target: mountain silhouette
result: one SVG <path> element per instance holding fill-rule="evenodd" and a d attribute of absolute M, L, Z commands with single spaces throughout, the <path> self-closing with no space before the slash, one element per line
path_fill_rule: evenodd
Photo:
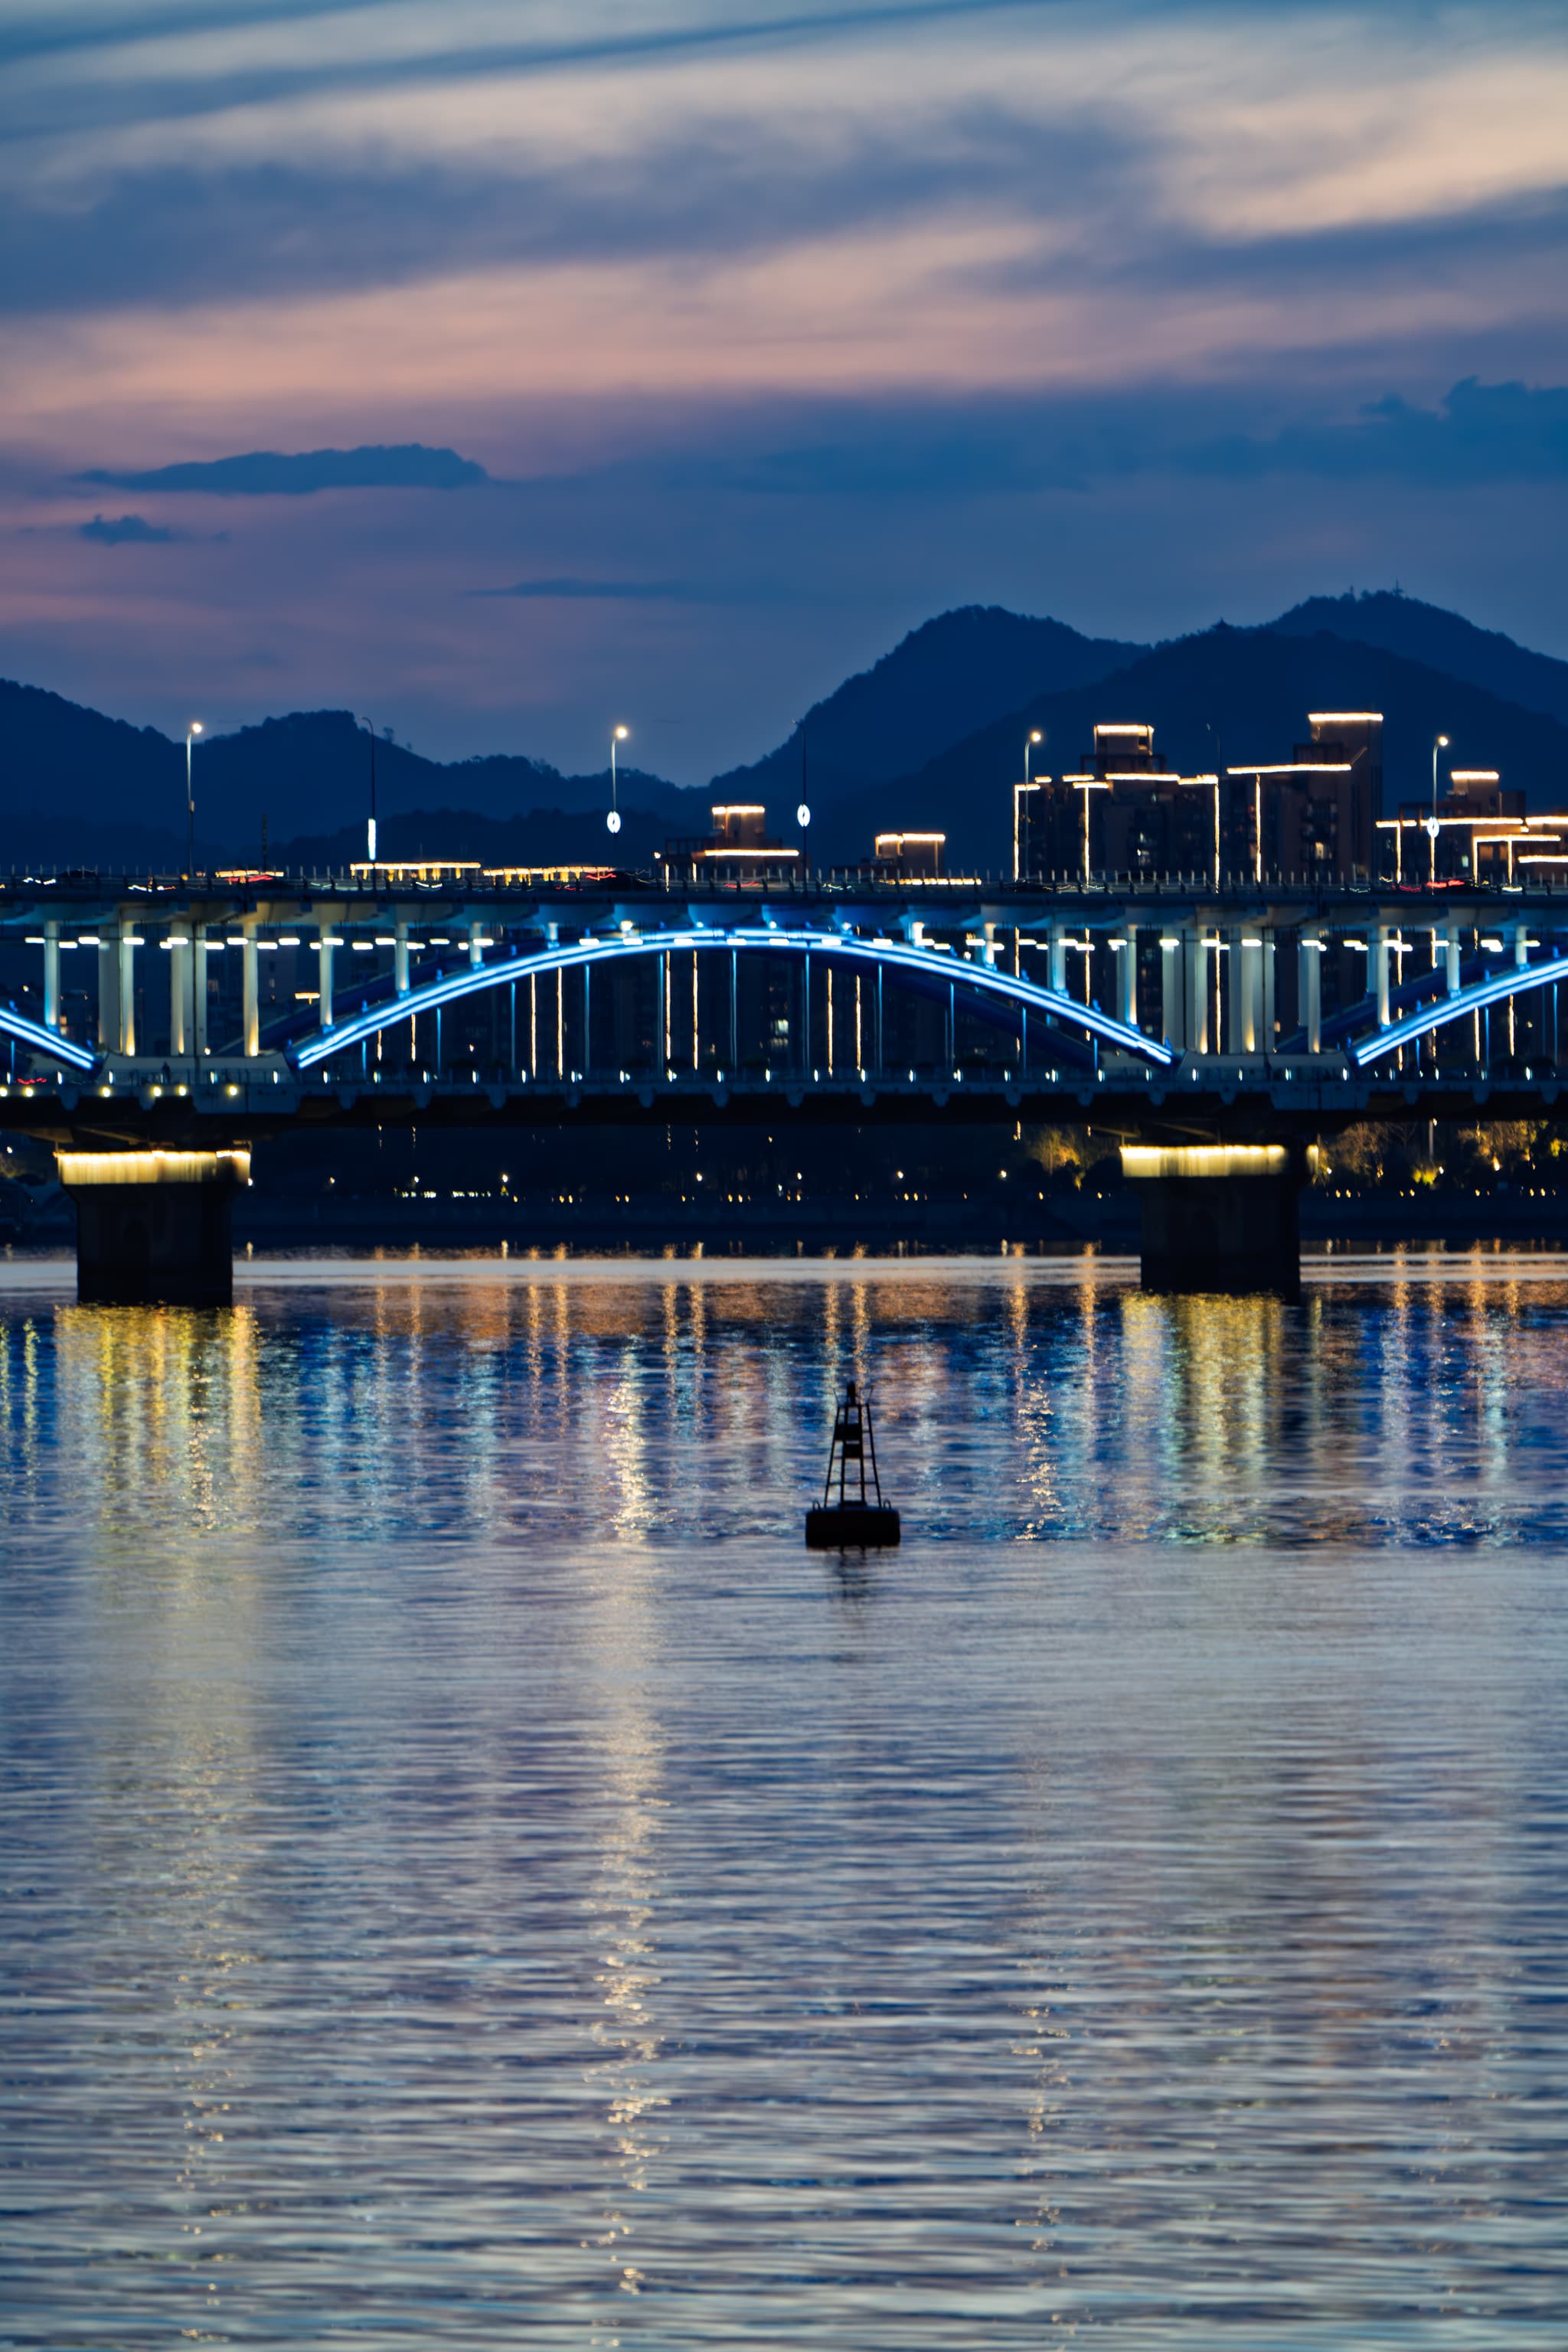
<path fill-rule="evenodd" d="M 9 862 L 125 862 L 133 866 L 183 864 L 186 836 L 185 746 L 152 729 L 136 729 L 39 688 L 0 681 L 0 814 Z M 298 835 L 321 840 L 355 828 L 362 843 L 370 790 L 370 737 L 347 711 L 297 713 L 200 740 L 194 751 L 197 840 L 208 853 L 255 859 L 259 854 L 264 822 L 272 850 Z M 486 821 L 510 820 L 536 809 L 595 818 L 601 833 L 609 794 L 609 775 L 566 777 L 547 763 L 516 754 L 442 763 L 380 738 L 374 746 L 377 813 L 384 824 L 413 810 L 463 809 Z M 621 768 L 621 802 L 656 815 L 662 834 L 706 824 L 706 801 L 634 768 Z"/>
<path fill-rule="evenodd" d="M 1480 629 L 1461 616 L 1394 591 L 1307 599 L 1268 625 L 1276 633 L 1313 635 L 1323 632 L 1375 646 L 1568 724 L 1568 663 L 1521 647 L 1502 633 Z"/>
<path fill-rule="evenodd" d="M 1096 719 L 1152 721 L 1158 748 L 1184 769 L 1288 758 L 1314 709 L 1372 708 L 1384 711 L 1387 804 L 1429 791 L 1432 737 L 1448 735 L 1447 764 L 1499 768 L 1536 810 L 1568 805 L 1568 666 L 1415 598 L 1383 595 L 1309 599 L 1263 628 L 1216 627 L 1156 646 L 1088 637 L 1058 622 L 975 606 L 937 616 L 815 706 L 782 746 L 698 791 L 623 766 L 617 863 L 644 865 L 665 836 L 706 832 L 710 801 L 741 797 L 767 803 L 774 829 L 787 829 L 800 792 L 803 739 L 816 864 L 853 862 L 869 853 L 876 831 L 931 826 L 949 833 L 949 866 L 999 871 L 1010 855 L 1010 787 L 1021 770 L 1026 735 L 1041 730 L 1035 771 L 1059 773 L 1086 757 Z M 0 862 L 177 869 L 185 853 L 184 744 L 25 685 L 0 681 Z M 325 866 L 362 844 L 369 800 L 370 739 L 347 710 L 295 713 L 201 740 L 195 754 L 198 848 L 205 858 L 257 859 L 264 834 L 272 857 Z M 520 753 L 441 762 L 378 738 L 375 789 L 384 855 L 480 856 L 487 863 L 553 863 L 607 858 L 608 773 L 572 776 Z"/>
<path fill-rule="evenodd" d="M 1000 871 L 1010 857 L 1011 783 L 1020 776 L 1024 737 L 1037 728 L 1044 736 L 1034 764 L 1047 774 L 1075 769 L 1089 754 L 1097 720 L 1152 722 L 1156 747 L 1186 772 L 1248 760 L 1284 761 L 1307 735 L 1310 710 L 1374 709 L 1383 712 L 1385 806 L 1429 793 L 1433 735 L 1447 734 L 1447 765 L 1499 768 L 1509 786 L 1523 786 L 1533 808 L 1568 805 L 1568 729 L 1554 719 L 1378 646 L 1331 635 L 1234 629 L 1222 624 L 1200 635 L 1171 642 L 1084 688 L 1033 697 L 904 778 L 865 784 L 832 807 L 814 845 L 821 864 L 865 856 L 877 830 L 932 827 L 947 831 L 949 870 Z"/>
<path fill-rule="evenodd" d="M 758 761 L 717 775 L 710 785 L 713 800 L 758 800 L 773 804 L 779 817 L 800 798 L 803 782 L 812 807 L 824 809 L 859 785 L 909 772 L 1031 696 L 1090 683 L 1147 651 L 1142 645 L 1088 637 L 1055 619 L 1026 617 L 998 607 L 972 606 L 951 611 L 913 630 L 889 653 L 811 708 L 785 741 Z"/>

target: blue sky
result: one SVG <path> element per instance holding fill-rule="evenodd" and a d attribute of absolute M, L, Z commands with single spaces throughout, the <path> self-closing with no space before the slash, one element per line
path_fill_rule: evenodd
<path fill-rule="evenodd" d="M 48 0 L 0 22 L 0 669 L 144 721 L 222 725 L 294 707 L 353 706 L 436 754 L 508 747 L 591 767 L 620 717 L 647 762 L 688 782 L 768 746 L 810 699 L 946 604 L 994 601 L 1123 636 L 1262 618 L 1306 593 L 1394 582 L 1568 656 L 1561 545 L 1568 515 L 1568 53 L 1559 5 L 1240 5 L 959 0 L 785 8 L 754 0 Z"/>

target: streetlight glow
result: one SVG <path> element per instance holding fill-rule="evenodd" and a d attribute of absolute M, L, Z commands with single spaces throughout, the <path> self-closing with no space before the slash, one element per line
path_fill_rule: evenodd
<path fill-rule="evenodd" d="M 1432 807 L 1431 817 L 1426 827 L 1430 847 L 1430 882 L 1436 883 L 1436 858 L 1439 827 L 1437 816 L 1437 754 L 1439 750 L 1448 746 L 1449 739 L 1446 733 L 1437 733 L 1434 739 L 1432 757 Z"/>
<path fill-rule="evenodd" d="M 620 831 L 620 820 L 618 812 L 616 752 L 618 744 L 628 739 L 630 730 L 625 724 L 616 724 L 612 730 L 610 741 L 611 793 L 611 808 L 606 822 L 609 832 L 613 835 Z"/>
<path fill-rule="evenodd" d="M 187 877 L 194 872 L 194 787 L 192 757 L 194 740 L 204 732 L 203 722 L 193 721 L 188 723 L 185 732 L 188 836 L 187 850 Z"/>
<path fill-rule="evenodd" d="M 1014 787 L 1013 877 L 1016 883 L 1020 877 L 1020 787 Z M 1030 731 L 1026 741 L 1024 756 L 1024 779 L 1021 790 L 1026 793 L 1031 789 L 1030 770 L 1030 755 L 1032 748 L 1044 740 L 1043 730 L 1036 729 Z"/>
<path fill-rule="evenodd" d="M 359 722 L 368 732 L 370 746 L 370 804 L 367 826 L 367 858 L 373 868 L 375 863 L 377 849 L 376 776 L 375 772 L 375 731 L 374 724 L 368 717 L 362 715 Z M 373 871 L 372 881 L 374 887 L 374 878 Z"/>

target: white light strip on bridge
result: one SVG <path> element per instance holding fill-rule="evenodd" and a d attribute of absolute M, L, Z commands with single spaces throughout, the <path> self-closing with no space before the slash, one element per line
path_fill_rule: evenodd
<path fill-rule="evenodd" d="M 68 1189 L 98 1186 L 220 1184 L 249 1186 L 251 1153 L 244 1148 L 217 1151 L 155 1148 L 116 1151 L 59 1150 L 56 1154 L 60 1181 Z"/>
<path fill-rule="evenodd" d="M 1352 1056 L 1360 1067 L 1444 1026 L 1524 992 L 1537 989 L 1568 976 L 1568 958 L 1559 956 L 1533 965 L 1509 965 L 1487 978 L 1399 1020 L 1351 1047 Z"/>
<path fill-rule="evenodd" d="M 33 1021 L 11 1008 L 0 1008 L 0 1035 L 11 1037 L 46 1058 L 51 1056 L 74 1070 L 86 1073 L 94 1070 L 100 1057 L 97 1052 L 74 1044 L 43 1024 Z"/>
<path fill-rule="evenodd" d="M 986 966 L 892 942 L 873 945 L 850 934 L 803 929 L 706 927 L 689 929 L 596 939 L 489 965 L 467 966 L 417 991 L 387 1000 L 285 1049 L 295 1068 L 306 1069 L 402 1022 L 486 989 L 573 969 L 654 954 L 713 950 L 828 954 L 847 961 L 931 977 L 940 973 L 953 982 L 1074 1024 L 1099 1039 L 1168 1068 L 1180 1058 L 1173 1049 L 1095 1007 Z"/>

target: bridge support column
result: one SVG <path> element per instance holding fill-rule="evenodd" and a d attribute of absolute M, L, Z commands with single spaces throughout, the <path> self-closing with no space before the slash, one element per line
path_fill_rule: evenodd
<path fill-rule="evenodd" d="M 191 935 L 190 979 L 193 999 L 191 1032 L 191 1049 L 198 1060 L 205 1055 L 207 1045 L 208 988 L 206 925 L 194 923 Z"/>
<path fill-rule="evenodd" d="M 1138 935 L 1136 926 L 1129 924 L 1121 933 L 1119 981 L 1119 1000 L 1120 1018 L 1129 1026 L 1136 1026 L 1138 1020 Z"/>
<path fill-rule="evenodd" d="M 176 924 L 172 927 L 168 942 L 170 1010 L 169 1029 L 171 1055 L 183 1060 L 190 1052 L 190 1031 L 188 997 L 189 968 L 191 961 L 187 927 Z"/>
<path fill-rule="evenodd" d="M 1320 1053 L 1321 1045 L 1321 959 L 1323 949 L 1320 934 L 1315 928 L 1302 930 L 1299 943 L 1298 961 L 1300 1026 L 1305 1030 L 1307 1051 L 1310 1054 Z"/>
<path fill-rule="evenodd" d="M 1146 1290 L 1167 1293 L 1274 1293 L 1292 1299 L 1300 1294 L 1299 1195 L 1305 1174 L 1305 1156 L 1286 1145 L 1208 1145 L 1173 1147 L 1131 1145 L 1122 1147 L 1123 1172 L 1139 1194 L 1142 1228 L 1141 1279 Z"/>
<path fill-rule="evenodd" d="M 47 919 L 44 928 L 44 968 L 43 1018 L 46 1028 L 58 1029 L 59 1024 L 60 965 L 59 925 L 58 919 Z"/>
<path fill-rule="evenodd" d="M 1446 968 L 1447 993 L 1451 995 L 1459 992 L 1461 982 L 1461 965 L 1459 929 L 1457 923 L 1449 922 L 1445 928 Z"/>
<path fill-rule="evenodd" d="M 134 971 L 134 953 L 137 939 L 133 922 L 123 919 L 119 925 L 118 951 L 119 1052 L 132 1057 L 136 1052 Z"/>
<path fill-rule="evenodd" d="M 249 1152 L 135 1150 L 90 1152 L 68 1150 L 58 1154 L 61 1182 L 76 1207 L 78 1235 L 78 1297 L 82 1304 L 143 1304 L 228 1305 L 232 1298 L 232 1207 L 235 1192 L 249 1181 Z"/>
<path fill-rule="evenodd" d="M 1233 1050 L 1247 1057 L 1258 1055 L 1263 1023 L 1263 966 L 1262 940 L 1258 933 L 1239 929 L 1233 934 L 1232 961 L 1232 984 L 1237 1006 Z"/>
<path fill-rule="evenodd" d="M 254 931 L 248 928 L 245 930 L 242 952 L 242 1006 L 243 1050 L 246 1056 L 254 1058 L 259 1052 L 259 988 L 258 947 Z"/>
<path fill-rule="evenodd" d="M 120 962 L 117 939 L 106 925 L 100 930 L 98 950 L 98 1045 L 102 1052 L 116 1052 L 120 1046 Z"/>
<path fill-rule="evenodd" d="M 1201 926 L 1187 927 L 1184 938 L 1184 959 L 1187 985 L 1186 1045 L 1189 1051 L 1201 1055 L 1209 1053 L 1209 963 L 1211 944 Z"/>
<path fill-rule="evenodd" d="M 395 993 L 400 997 L 409 993 L 409 957 L 408 927 L 405 920 L 398 920 L 395 926 L 394 952 L 394 974 Z"/>
<path fill-rule="evenodd" d="M 1388 925 L 1379 923 L 1371 928 L 1368 934 L 1369 964 L 1367 994 L 1375 999 L 1377 1024 L 1381 1028 L 1388 1027 L 1390 1016 L 1390 937 Z"/>
<path fill-rule="evenodd" d="M 1228 943 L 1226 1048 L 1232 1055 L 1244 1055 L 1251 1050 L 1247 1041 L 1248 1024 L 1248 978 L 1243 929 L 1239 926 L 1231 928 Z"/>
<path fill-rule="evenodd" d="M 1162 1040 L 1178 1051 L 1184 1050 L 1186 1035 L 1183 943 L 1180 937 L 1166 932 L 1161 939 Z"/>
<path fill-rule="evenodd" d="M 319 990 L 319 1014 L 321 1026 L 324 1029 L 333 1025 L 333 951 L 336 942 L 331 923 L 324 921 L 320 928 L 318 937 Z"/>
<path fill-rule="evenodd" d="M 1272 1055 L 1276 1040 L 1276 942 L 1272 928 L 1260 933 L 1258 958 L 1260 966 L 1259 985 L 1261 1024 L 1260 1034 L 1255 1050 Z"/>

